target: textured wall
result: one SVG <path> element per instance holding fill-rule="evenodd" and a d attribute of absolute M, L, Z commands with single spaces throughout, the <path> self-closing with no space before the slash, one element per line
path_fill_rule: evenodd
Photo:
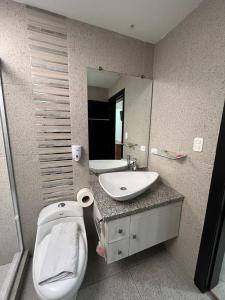
<path fill-rule="evenodd" d="M 125 133 L 124 136 L 124 143 L 129 142 L 138 144 L 138 146 L 132 149 L 124 147 L 124 158 L 126 158 L 127 153 L 133 157 L 137 158 L 138 166 L 142 168 L 147 167 L 148 163 L 149 128 L 150 124 L 151 105 L 152 81 L 148 79 L 142 79 L 137 77 L 125 76 L 121 76 L 120 78 L 113 87 L 109 89 L 109 97 L 111 97 L 121 90 L 125 88 L 125 98 L 124 121 L 124 133 L 126 132 L 128 133 L 128 138 L 129 139 L 125 140 Z M 140 148 L 141 144 L 146 147 L 146 152 L 141 151 Z"/>
<path fill-rule="evenodd" d="M 204 219 L 218 135 L 224 101 L 225 87 L 224 83 L 225 77 L 225 17 L 225 0 L 207 0 L 159 43 L 157 45 L 155 50 L 154 69 L 153 106 L 151 132 L 151 147 L 187 152 L 188 156 L 187 160 L 181 162 L 169 160 L 151 155 L 150 160 L 150 168 L 158 171 L 163 178 L 178 191 L 185 195 L 185 199 L 183 207 L 180 232 L 179 238 L 169 245 L 169 250 L 173 255 L 193 278 L 195 269 Z M 204 149 L 202 153 L 192 152 L 193 138 L 197 136 L 204 136 Z"/>
<path fill-rule="evenodd" d="M 7 164 L 4 146 L 2 130 L 1 125 L 1 120 L 0 123 L 0 265 L 6 264 L 12 261 L 13 255 L 19 250 L 18 246 L 18 242 L 16 229 L 16 225 L 14 219 L 14 215 L 12 203 L 11 193 L 9 180 L 8 173 Z"/>
<path fill-rule="evenodd" d="M 3 61 L 3 76 L 10 135 L 20 211 L 24 238 L 26 247 L 33 248 L 36 231 L 36 224 L 39 211 L 42 207 L 38 157 L 37 153 L 36 132 L 34 124 L 34 109 L 32 97 L 30 66 L 30 60 L 27 37 L 27 16 L 25 7 L 10 0 L 0 0 L 0 56 Z M 152 77 L 153 49 L 152 45 L 78 22 L 68 19 L 69 66 L 70 77 L 71 109 L 73 143 L 81 144 L 84 150 L 82 160 L 78 163 L 74 163 L 74 182 L 75 192 L 81 188 L 89 185 L 88 154 L 87 84 L 86 75 L 86 66 L 97 68 L 100 64 L 104 69 L 134 75 L 139 75 L 143 74 L 148 77 Z"/>
<path fill-rule="evenodd" d="M 3 64 L 3 79 L 7 114 L 15 174 L 19 200 L 19 206 L 21 215 L 22 227 L 24 235 L 24 239 L 27 247 L 31 247 L 34 238 L 36 227 L 36 218 L 41 206 L 39 171 L 34 123 L 34 118 L 32 96 L 32 92 L 30 84 L 31 79 L 30 72 L 30 62 L 29 51 L 27 41 L 27 24 L 25 7 L 10 0 L 1 0 L 0 5 L 0 54 Z"/>
<path fill-rule="evenodd" d="M 106 88 L 101 88 L 92 86 L 88 86 L 88 100 L 93 100 L 107 102 L 108 100 L 108 89 Z"/>

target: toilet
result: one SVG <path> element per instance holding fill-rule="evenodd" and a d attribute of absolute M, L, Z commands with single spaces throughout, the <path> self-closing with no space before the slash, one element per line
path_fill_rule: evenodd
<path fill-rule="evenodd" d="M 87 257 L 88 253 L 86 233 L 83 216 L 83 209 L 74 201 L 66 201 L 64 202 L 54 203 L 42 209 L 39 215 L 37 227 L 37 231 L 33 261 L 33 280 L 35 289 L 40 299 L 47 300 L 75 300 L 85 274 L 87 263 Z M 54 225 L 64 222 L 77 222 L 79 229 L 79 244 L 77 272 L 77 276 L 73 278 L 63 280 L 50 283 L 43 285 L 39 285 L 38 282 L 49 239 L 51 231 Z"/>

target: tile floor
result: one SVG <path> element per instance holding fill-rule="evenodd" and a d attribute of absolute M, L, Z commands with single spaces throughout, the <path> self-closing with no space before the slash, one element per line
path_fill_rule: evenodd
<path fill-rule="evenodd" d="M 115 263 L 107 265 L 102 258 L 98 257 L 95 253 L 95 243 L 93 240 L 89 245 L 89 259 L 85 278 L 77 300 L 137 300 L 165 300 L 208 300 L 212 298 L 209 295 L 201 294 L 190 279 L 185 276 L 180 268 L 167 252 L 162 246 L 157 246 Z M 21 300 L 38 300 L 33 287 L 31 269 L 31 265 L 26 279 L 21 297 Z"/>
<path fill-rule="evenodd" d="M 3 284 L 8 271 L 10 267 L 10 264 L 5 264 L 7 265 L 1 265 L 0 268 L 0 291 Z"/>
<path fill-rule="evenodd" d="M 219 284 L 214 288 L 212 289 L 212 293 L 215 295 L 216 299 L 223 300 L 225 299 L 225 258 L 224 258 L 222 267 L 221 271 Z"/>

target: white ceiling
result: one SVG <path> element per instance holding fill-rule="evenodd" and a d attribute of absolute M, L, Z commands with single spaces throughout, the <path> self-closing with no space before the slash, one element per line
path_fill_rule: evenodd
<path fill-rule="evenodd" d="M 148 42 L 155 43 L 161 39 L 179 23 L 191 12 L 197 7 L 202 0 L 110 0 L 112 1 L 106 0 L 14 0 L 16 1 L 47 10 L 93 25 L 98 26 L 113 31 Z M 130 28 L 131 23 L 135 25 L 135 28 Z"/>
<path fill-rule="evenodd" d="M 119 73 L 104 71 L 105 70 L 100 71 L 95 69 L 89 68 L 87 70 L 87 85 L 90 86 L 98 87 L 103 88 L 111 88 L 117 82 L 121 75 Z"/>

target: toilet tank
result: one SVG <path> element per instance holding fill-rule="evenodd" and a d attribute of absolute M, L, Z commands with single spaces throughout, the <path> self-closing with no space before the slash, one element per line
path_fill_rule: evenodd
<path fill-rule="evenodd" d="M 77 202 L 73 201 L 65 201 L 63 202 L 59 202 L 49 205 L 41 210 L 38 220 L 38 226 L 45 224 L 49 222 L 60 218 L 73 217 L 83 217 L 83 208 L 78 205 Z"/>

